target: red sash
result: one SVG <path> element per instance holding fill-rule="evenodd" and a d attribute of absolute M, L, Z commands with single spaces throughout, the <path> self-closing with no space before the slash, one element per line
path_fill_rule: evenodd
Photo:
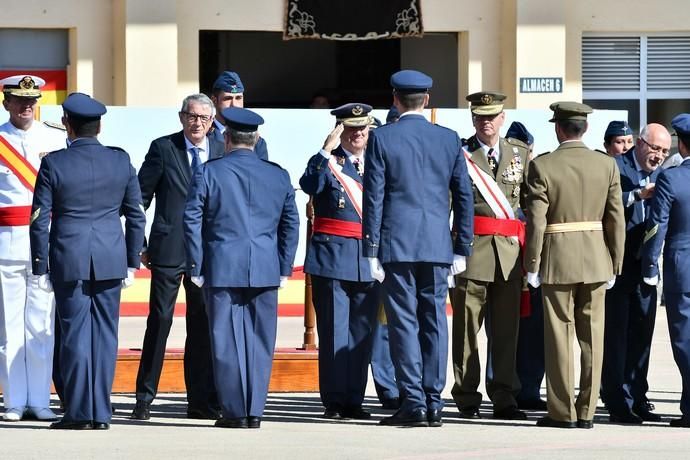
<path fill-rule="evenodd" d="M 9 206 L 5 207 L 0 207 L 0 226 L 24 226 L 30 224 L 31 206 Z"/>
<path fill-rule="evenodd" d="M 37 176 L 37 172 L 26 158 L 15 149 L 4 136 L 0 135 L 0 158 L 30 192 L 34 193 L 34 188 Z"/>
<path fill-rule="evenodd" d="M 350 237 L 362 240 L 362 227 L 361 223 L 336 219 L 315 216 L 313 224 L 313 233 L 321 233 L 345 237 Z"/>

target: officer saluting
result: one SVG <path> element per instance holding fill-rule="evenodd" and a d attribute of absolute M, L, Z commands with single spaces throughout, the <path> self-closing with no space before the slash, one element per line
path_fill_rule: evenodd
<path fill-rule="evenodd" d="M 366 419 L 371 415 L 361 408 L 366 387 L 368 362 L 371 351 L 372 334 L 379 302 L 379 285 L 371 276 L 368 263 L 362 253 L 362 174 L 364 170 L 364 154 L 369 132 L 371 106 L 352 102 L 330 112 L 336 117 L 337 124 L 326 139 L 323 148 L 310 159 L 300 182 L 303 191 L 313 196 L 314 215 L 313 234 L 308 247 L 304 271 L 312 275 L 312 285 L 319 340 L 319 387 L 326 418 L 345 418 Z"/>
<path fill-rule="evenodd" d="M 656 285 L 659 279 L 658 261 L 663 245 L 664 249 L 664 281 L 663 286 L 669 330 L 674 359 L 681 374 L 683 391 L 681 395 L 680 406 L 683 417 L 669 421 L 671 426 L 690 428 L 690 320 L 690 257 L 688 257 L 688 243 L 690 239 L 690 160 L 690 114 L 685 113 L 675 116 L 671 123 L 678 136 L 678 148 L 683 160 L 679 166 L 663 170 L 656 179 L 655 192 L 643 242 L 641 263 L 645 284 Z"/>
<path fill-rule="evenodd" d="M 380 127 L 371 133 L 367 149 L 364 178 L 364 255 L 369 258 L 373 278 L 383 283 L 385 308 L 388 321 L 391 349 L 402 405 L 394 415 L 381 421 L 381 425 L 414 426 L 441 426 L 442 392 L 445 383 L 448 346 L 446 307 L 449 267 L 453 265 L 453 273 L 464 271 L 465 259 L 471 252 L 473 230 L 472 192 L 459 138 L 454 131 L 429 123 L 422 114 L 428 103 L 432 79 L 423 73 L 412 70 L 404 70 L 391 75 L 394 103 L 401 115 L 398 122 Z M 449 190 L 452 194 L 455 227 L 460 233 L 453 246 L 448 220 Z"/>
<path fill-rule="evenodd" d="M 224 110 L 222 115 L 226 122 L 225 139 L 226 155 L 198 166 L 187 200 L 184 217 L 185 245 L 187 256 L 187 268 L 193 282 L 204 289 L 210 330 L 214 377 L 223 416 L 214 425 L 225 428 L 259 428 L 268 390 L 277 325 L 277 288 L 285 284 L 291 273 L 298 242 L 299 220 L 292 186 L 287 172 L 275 164 L 260 160 L 253 150 L 258 138 L 258 126 L 264 122 L 259 115 L 246 109 L 233 107 Z"/>
<path fill-rule="evenodd" d="M 625 235 L 625 221 L 622 203 L 619 171 L 613 159 L 589 149 L 581 140 L 587 128 L 587 115 L 593 111 L 589 106 L 575 102 L 559 102 L 551 105 L 559 147 L 553 152 L 536 157 L 529 166 L 527 184 L 527 245 L 525 261 L 528 282 L 535 288 L 542 284 L 545 324 L 545 353 L 548 415 L 538 420 L 538 426 L 569 428 L 592 428 L 599 391 L 603 350 L 604 304 L 607 281 L 611 286 L 622 267 Z M 578 398 L 574 398 L 573 342 L 575 333 L 581 345 L 582 365 Z"/>
<path fill-rule="evenodd" d="M 60 354 L 60 373 L 64 383 L 65 413 L 63 419 L 50 425 L 55 429 L 108 429 L 112 414 L 110 396 L 114 375 L 117 350 L 117 335 L 121 288 L 134 282 L 134 271 L 138 268 L 144 237 L 145 217 L 138 180 L 128 155 L 123 150 L 102 146 L 96 138 L 100 130 L 100 118 L 107 111 L 104 105 L 82 93 L 71 93 L 63 104 L 64 115 L 62 120 L 67 129 L 70 146 L 44 157 L 39 171 L 33 202 L 30 231 L 33 274 L 41 276 L 41 284 L 53 284 L 61 331 Z M 125 216 L 125 232 L 123 236 L 120 214 Z"/>

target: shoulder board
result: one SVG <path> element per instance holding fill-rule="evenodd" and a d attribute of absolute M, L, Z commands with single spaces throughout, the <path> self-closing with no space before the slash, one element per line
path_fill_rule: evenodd
<path fill-rule="evenodd" d="M 41 159 L 41 160 L 46 157 L 57 152 L 59 152 L 66 149 L 60 149 L 49 152 L 43 152 L 39 153 L 39 159 Z"/>
<path fill-rule="evenodd" d="M 547 151 L 545 152 L 544 152 L 534 157 L 533 160 L 535 160 L 549 154 L 550 152 L 551 154 L 551 151 Z"/>
<path fill-rule="evenodd" d="M 515 138 L 509 137 L 504 139 L 506 140 L 505 141 L 510 144 L 513 145 L 527 149 L 530 147 L 527 144 L 520 140 Z"/>
<path fill-rule="evenodd" d="M 205 162 L 208 163 L 219 160 L 225 158 L 225 155 L 221 155 L 213 158 L 210 158 Z"/>
<path fill-rule="evenodd" d="M 607 152 L 604 151 L 600 149 L 594 149 L 594 153 L 595 152 L 607 155 Z"/>
<path fill-rule="evenodd" d="M 119 151 L 126 153 L 127 153 L 123 148 L 116 146 L 105 146 L 108 148 L 112 150 Z"/>
<path fill-rule="evenodd" d="M 63 125 L 59 123 L 56 123 L 48 121 L 43 121 L 43 124 L 48 127 L 64 131 L 66 131 L 66 127 Z"/>

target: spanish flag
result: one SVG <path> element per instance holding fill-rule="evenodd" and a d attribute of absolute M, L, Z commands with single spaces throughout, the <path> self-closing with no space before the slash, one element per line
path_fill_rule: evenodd
<path fill-rule="evenodd" d="M 0 79 L 11 76 L 24 74 L 37 76 L 44 79 L 46 83 L 41 89 L 42 96 L 39 101 L 39 105 L 60 105 L 65 99 L 67 95 L 67 74 L 66 70 L 38 70 L 20 69 L 8 70 L 4 69 L 0 71 Z M 0 101 L 4 98 L 0 92 Z"/>

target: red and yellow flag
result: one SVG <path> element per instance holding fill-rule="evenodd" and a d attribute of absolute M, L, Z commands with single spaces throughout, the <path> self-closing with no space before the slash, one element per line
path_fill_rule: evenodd
<path fill-rule="evenodd" d="M 33 75 L 43 79 L 47 82 L 41 89 L 42 96 L 40 100 L 40 104 L 47 105 L 59 105 L 64 101 L 67 95 L 67 74 L 66 70 L 30 70 L 24 69 L 6 70 L 4 69 L 0 71 L 0 79 L 16 75 Z M 0 95 L 0 102 L 3 98 L 2 93 Z"/>

